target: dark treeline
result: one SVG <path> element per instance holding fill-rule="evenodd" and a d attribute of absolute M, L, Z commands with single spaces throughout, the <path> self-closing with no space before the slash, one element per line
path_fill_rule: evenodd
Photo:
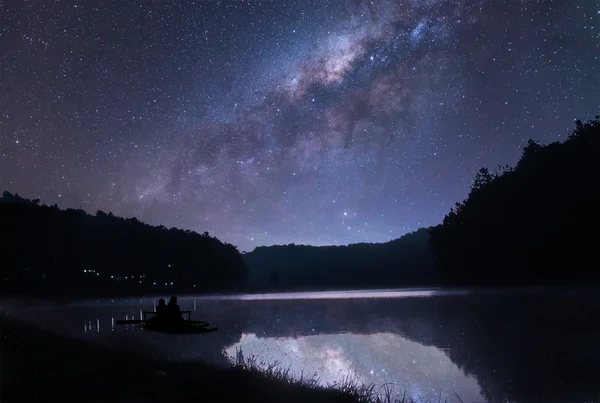
<path fill-rule="evenodd" d="M 421 285 L 516 285 L 599 282 L 600 277 L 600 124 L 598 118 L 587 123 L 577 122 L 575 129 L 566 141 L 542 145 L 530 139 L 516 167 L 501 167 L 495 174 L 484 168 L 477 174 L 467 199 L 456 205 L 438 226 L 418 231 L 387 243 L 321 247 L 289 245 L 260 247 L 242 256 L 249 269 L 250 285 L 283 289 L 410 286 Z"/>
<path fill-rule="evenodd" d="M 419 230 L 387 243 L 319 247 L 290 244 L 257 248 L 252 252 L 241 255 L 235 246 L 223 243 L 207 234 L 147 225 L 133 218 L 123 219 L 100 211 L 94 216 L 72 209 L 63 210 L 5 192 L 0 200 L 0 229 L 2 233 L 2 259 L 0 287 L 6 290 L 36 291 L 40 289 L 64 293 L 97 291 L 103 293 L 147 293 L 225 291 L 249 285 L 255 289 L 323 289 L 447 285 L 515 285 L 600 282 L 600 122 L 598 117 L 587 123 L 577 122 L 575 129 L 566 141 L 542 146 L 530 139 L 516 167 L 502 167 L 495 174 L 484 168 L 477 175 L 467 199 L 456 205 L 437 227 Z"/>
<path fill-rule="evenodd" d="M 243 286 L 246 280 L 246 269 L 240 254 L 235 246 L 223 243 L 206 232 L 202 235 L 191 231 L 147 225 L 134 218 L 125 219 L 99 211 L 93 216 L 82 210 L 72 209 L 61 210 L 55 205 L 51 206 L 41 205 L 39 200 L 28 200 L 4 191 L 0 203 L 0 227 L 2 235 L 1 286 L 3 291 L 52 293 L 70 295 L 97 293 L 108 294 L 191 292 L 226 290 Z"/>
<path fill-rule="evenodd" d="M 478 173 L 468 197 L 445 217 L 442 224 L 431 229 L 431 244 L 436 266 L 447 284 L 475 285 L 532 284 L 597 282 L 600 278 L 600 123 L 598 115 L 596 119 L 584 124 L 577 120 L 575 129 L 566 141 L 543 145 L 530 140 L 515 168 L 503 167 L 495 174 L 484 168 Z"/>
<path fill-rule="evenodd" d="M 274 289 L 332 289 L 430 285 L 438 282 L 437 276 L 433 269 L 433 258 L 429 251 L 428 244 L 429 236 L 428 229 L 424 228 L 389 242 L 376 244 L 368 243 L 352 244 L 345 246 L 325 246 L 289 245 L 258 247 L 249 253 L 242 254 L 249 271 L 249 284 L 258 288 L 268 287 Z"/>

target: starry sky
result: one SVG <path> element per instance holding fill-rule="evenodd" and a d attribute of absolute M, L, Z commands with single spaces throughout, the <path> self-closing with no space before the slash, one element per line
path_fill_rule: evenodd
<path fill-rule="evenodd" d="M 600 4 L 594 1 L 472 0 L 357 0 L 91 1 L 7 1 L 0 2 L 0 188 L 50 204 L 136 217 L 151 224 L 206 231 L 247 251 L 259 245 L 298 243 L 319 245 L 388 241 L 420 227 L 438 224 L 456 201 L 464 199 L 479 167 L 515 164 L 528 137 L 547 142 L 565 139 L 577 119 L 588 120 L 600 111 Z"/>

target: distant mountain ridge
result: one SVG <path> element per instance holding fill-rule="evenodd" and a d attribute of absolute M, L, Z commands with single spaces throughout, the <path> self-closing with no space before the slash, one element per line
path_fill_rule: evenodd
<path fill-rule="evenodd" d="M 399 238 L 385 243 L 360 243 L 343 246 L 311 246 L 294 244 L 256 247 L 252 252 L 241 254 L 249 272 L 248 282 L 250 286 L 278 289 L 306 289 L 359 288 L 390 286 L 413 286 L 437 284 L 439 277 L 433 268 L 433 257 L 429 249 L 429 230 L 425 227 Z"/>
<path fill-rule="evenodd" d="M 600 115 L 586 123 L 576 121 L 575 129 L 565 141 L 542 145 L 533 140 L 529 140 L 516 167 L 502 166 L 494 173 L 483 167 L 476 176 L 467 199 L 459 203 L 446 215 L 442 223 L 434 227 L 422 229 L 386 243 L 374 244 L 359 243 L 346 246 L 327 246 L 281 245 L 257 248 L 242 256 L 249 270 L 249 284 L 258 288 L 283 289 L 317 289 L 426 286 L 443 285 L 460 286 L 531 285 L 573 283 L 600 283 Z"/>
<path fill-rule="evenodd" d="M 483 167 L 476 176 L 467 199 L 455 205 L 438 226 L 418 230 L 386 243 L 362 243 L 338 246 L 279 245 L 255 248 L 252 252 L 240 254 L 235 246 L 224 243 L 206 233 L 201 235 L 194 232 L 147 225 L 134 218 L 124 219 L 99 211 L 93 217 L 82 210 L 69 209 L 63 210 L 5 192 L 0 200 L 0 229 L 3 234 L 0 290 L 69 290 L 111 292 L 211 292 L 237 289 L 304 290 L 401 287 L 442 285 L 461 286 L 532 285 L 576 283 L 600 284 L 600 116 L 584 124 L 577 120 L 575 129 L 565 141 L 545 145 L 529 140 L 516 167 L 503 166 L 495 174 Z"/>

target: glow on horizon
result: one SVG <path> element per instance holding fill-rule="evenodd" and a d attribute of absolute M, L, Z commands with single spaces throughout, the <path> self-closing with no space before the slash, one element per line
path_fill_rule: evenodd
<path fill-rule="evenodd" d="M 227 296 L 209 296 L 201 297 L 189 296 L 189 298 L 206 299 L 235 300 L 304 300 L 327 299 L 356 299 L 379 298 L 420 298 L 444 295 L 467 295 L 471 291 L 463 290 L 443 290 L 435 289 L 394 289 L 372 290 L 323 291 L 307 292 L 286 292 L 270 293 L 242 294 Z"/>

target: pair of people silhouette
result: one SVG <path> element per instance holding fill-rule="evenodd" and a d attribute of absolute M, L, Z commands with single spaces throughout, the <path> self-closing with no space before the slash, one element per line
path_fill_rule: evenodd
<path fill-rule="evenodd" d="M 161 298 L 156 308 L 156 319 L 162 322 L 173 324 L 182 323 L 183 321 L 180 308 L 177 302 L 177 296 L 171 296 L 168 304 L 165 304 L 165 300 Z"/>

